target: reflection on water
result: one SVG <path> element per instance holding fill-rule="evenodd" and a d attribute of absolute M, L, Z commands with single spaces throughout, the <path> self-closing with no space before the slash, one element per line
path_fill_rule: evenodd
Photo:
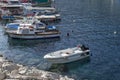
<path fill-rule="evenodd" d="M 52 64 L 50 68 L 49 67 L 49 71 L 55 72 L 64 73 L 69 72 L 71 70 L 76 70 L 80 67 L 90 62 L 90 57 L 86 57 L 88 58 L 84 58 L 84 59 L 72 62 L 63 64 Z"/>
<path fill-rule="evenodd" d="M 37 44 L 45 44 L 55 42 L 60 40 L 60 38 L 56 38 L 48 39 L 42 39 L 30 40 L 26 40 L 16 39 L 8 38 L 9 47 L 10 46 L 30 46 L 28 47 L 33 46 L 35 46 Z"/>

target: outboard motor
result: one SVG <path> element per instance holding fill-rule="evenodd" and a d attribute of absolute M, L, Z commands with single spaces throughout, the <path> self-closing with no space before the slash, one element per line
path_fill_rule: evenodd
<path fill-rule="evenodd" d="M 89 48 L 84 46 L 83 44 L 81 47 L 81 49 L 84 51 L 89 49 Z"/>

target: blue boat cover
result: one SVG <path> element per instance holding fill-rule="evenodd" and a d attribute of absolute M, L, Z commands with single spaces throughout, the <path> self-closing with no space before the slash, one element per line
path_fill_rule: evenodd
<path fill-rule="evenodd" d="M 12 16 L 1 16 L 3 20 L 4 19 L 14 19 L 16 17 Z"/>
<path fill-rule="evenodd" d="M 7 28 L 18 29 L 19 25 L 20 24 L 7 24 Z"/>
<path fill-rule="evenodd" d="M 49 30 L 53 30 L 57 28 L 54 26 L 49 26 L 47 27 Z"/>

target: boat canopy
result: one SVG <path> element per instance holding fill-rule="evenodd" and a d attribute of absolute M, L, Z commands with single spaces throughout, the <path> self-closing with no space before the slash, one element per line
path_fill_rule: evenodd
<path fill-rule="evenodd" d="M 51 0 L 32 0 L 32 2 L 43 3 L 49 2 Z"/>
<path fill-rule="evenodd" d="M 28 10 L 46 10 L 55 11 L 55 8 L 53 7 L 33 7 L 29 6 L 25 8 Z"/>
<path fill-rule="evenodd" d="M 7 24 L 6 28 L 7 26 L 7 28 L 18 29 L 19 25 L 20 24 L 14 23 L 16 24 L 10 24 L 12 23 L 8 24 Z"/>
<path fill-rule="evenodd" d="M 55 30 L 57 28 L 54 26 L 48 26 L 47 28 L 50 30 Z"/>
<path fill-rule="evenodd" d="M 3 19 L 15 19 L 15 17 L 13 16 L 4 16 L 4 15 L 0 17 Z"/>

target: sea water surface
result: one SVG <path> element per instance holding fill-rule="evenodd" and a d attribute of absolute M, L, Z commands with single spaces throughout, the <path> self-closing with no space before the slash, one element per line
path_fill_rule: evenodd
<path fill-rule="evenodd" d="M 61 37 L 60 39 L 56 39 L 28 40 L 14 40 L 8 37 L 4 32 L 4 26 L 0 25 L 0 53 L 1 53 L 9 59 L 17 63 L 20 63 L 29 66 L 34 66 L 40 69 L 46 69 L 49 65 L 49 63 L 43 59 L 43 56 L 48 53 L 51 52 L 71 47 L 75 47 L 79 44 L 84 44 L 88 46 L 90 48 L 92 56 L 91 56 L 89 61 L 82 62 L 82 63 L 78 61 L 78 62 L 68 64 L 67 66 L 67 70 L 63 73 L 62 71 L 61 74 L 68 75 L 68 76 L 73 78 L 76 80 L 120 80 L 120 0 L 55 0 L 55 5 L 58 9 L 60 12 L 62 20 L 59 23 L 51 24 L 56 26 L 60 29 L 61 33 Z M 70 35 L 69 37 L 65 34 L 69 33 Z"/>

